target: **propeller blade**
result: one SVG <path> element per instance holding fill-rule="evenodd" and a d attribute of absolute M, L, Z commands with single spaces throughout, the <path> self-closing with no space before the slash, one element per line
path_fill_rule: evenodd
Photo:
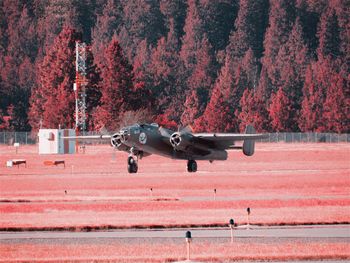
<path fill-rule="evenodd" d="M 192 127 L 189 125 L 188 125 L 180 129 L 179 130 L 179 131 L 181 135 L 184 134 L 188 133 L 192 133 L 193 131 Z"/>
<path fill-rule="evenodd" d="M 100 131 L 99 129 L 100 134 L 105 135 L 109 133 L 107 129 L 106 129 L 104 125 L 100 128 Z"/>
<path fill-rule="evenodd" d="M 161 127 L 159 127 L 159 131 L 161 135 L 165 137 L 169 137 L 169 139 L 172 133 L 171 131 L 165 128 Z"/>

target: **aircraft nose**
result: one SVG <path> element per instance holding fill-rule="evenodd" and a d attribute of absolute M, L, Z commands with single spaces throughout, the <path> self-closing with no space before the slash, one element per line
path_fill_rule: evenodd
<path fill-rule="evenodd" d="M 130 134 L 128 129 L 122 129 L 121 131 L 120 129 L 120 134 L 123 141 L 127 141 L 129 137 L 129 133 Z"/>

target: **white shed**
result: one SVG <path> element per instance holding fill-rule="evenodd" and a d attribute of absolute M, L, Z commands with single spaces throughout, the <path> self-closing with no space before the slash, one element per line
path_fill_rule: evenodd
<path fill-rule="evenodd" d="M 68 136 L 75 136 L 75 130 L 71 129 L 40 129 L 38 134 L 39 138 L 39 154 L 71 154 L 75 153 L 75 140 L 72 140 L 64 139 L 61 137 Z"/>

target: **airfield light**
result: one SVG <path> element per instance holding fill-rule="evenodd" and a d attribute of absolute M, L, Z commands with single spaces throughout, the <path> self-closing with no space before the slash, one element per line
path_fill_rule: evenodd
<path fill-rule="evenodd" d="M 231 235 L 231 243 L 233 243 L 233 234 L 234 220 L 232 218 L 229 220 L 229 224 Z"/>
<path fill-rule="evenodd" d="M 190 231 L 187 231 L 185 237 L 186 237 L 187 249 L 187 259 L 189 262 L 190 258 L 190 244 L 192 240 L 191 233 Z"/>

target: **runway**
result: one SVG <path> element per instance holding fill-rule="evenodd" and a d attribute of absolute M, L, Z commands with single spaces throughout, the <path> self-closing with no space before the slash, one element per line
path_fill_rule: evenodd
<path fill-rule="evenodd" d="M 182 229 L 148 230 L 135 230 L 131 229 L 125 230 L 101 231 L 87 232 L 55 232 L 51 231 L 41 232 L 0 232 L 0 242 L 8 242 L 22 240 L 31 241 L 29 240 L 66 239 L 82 240 L 91 239 L 110 239 L 157 238 L 172 238 L 176 239 L 185 237 L 185 232 L 189 230 L 191 231 L 193 239 L 198 238 L 204 239 L 217 238 L 230 238 L 230 232 L 229 228 L 225 229 L 221 228 L 203 228 L 201 229 Z M 350 239 L 350 225 L 314 225 L 310 226 L 284 226 L 272 227 L 250 226 L 248 230 L 246 226 L 235 227 L 233 231 L 235 238 L 290 238 L 316 238 L 321 239 L 325 238 L 346 239 Z"/>

